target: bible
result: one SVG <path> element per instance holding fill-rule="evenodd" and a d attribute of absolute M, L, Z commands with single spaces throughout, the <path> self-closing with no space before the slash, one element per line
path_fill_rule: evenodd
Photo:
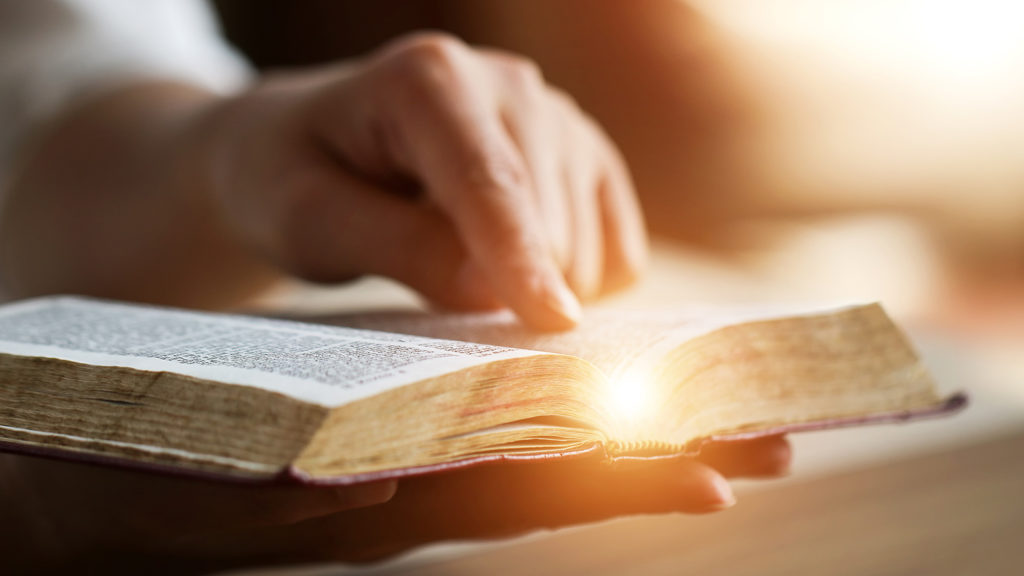
<path fill-rule="evenodd" d="M 965 404 L 964 395 L 941 396 L 904 335 L 877 304 L 810 310 L 591 311 L 580 326 L 568 332 L 540 334 L 527 331 L 508 313 L 466 314 L 386 313 L 355 315 L 312 322 L 189 311 L 64 296 L 21 301 L 0 307 L 0 449 L 241 480 L 340 484 L 411 475 L 489 462 L 590 456 L 608 459 L 664 457 L 698 452 L 702 443 L 947 413 Z"/>

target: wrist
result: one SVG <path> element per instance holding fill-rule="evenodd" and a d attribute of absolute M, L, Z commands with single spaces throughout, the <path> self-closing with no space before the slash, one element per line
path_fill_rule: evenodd
<path fill-rule="evenodd" d="M 148 275 L 155 284 L 133 287 L 140 291 L 127 297 L 191 307 L 212 308 L 236 306 L 266 286 L 274 278 L 260 258 L 251 251 L 233 225 L 236 216 L 223 203 L 224 174 L 236 159 L 232 148 L 237 145 L 239 122 L 235 109 L 244 96 L 224 97 L 195 86 L 173 83 L 150 83 L 128 89 L 109 105 L 122 106 L 122 121 L 132 125 L 142 151 L 134 160 L 145 167 L 139 182 L 151 185 L 148 194 L 151 200 L 139 206 L 139 221 L 152 227 L 151 244 L 139 253 L 162 269 Z"/>
<path fill-rule="evenodd" d="M 241 210 L 256 202 L 251 198 L 236 199 L 231 197 L 251 194 L 252 190 L 240 185 L 236 176 L 240 171 L 252 173 L 254 159 L 244 156 L 249 140 L 266 140 L 255 127 L 263 119 L 251 109 L 251 93 L 247 92 L 228 97 L 205 93 L 184 94 L 178 109 L 173 110 L 175 125 L 168 132 L 173 142 L 171 148 L 174 170 L 168 177 L 188 205 L 196 237 L 193 241 L 202 251 L 206 265 L 200 265 L 198 271 L 207 282 L 207 292 L 185 304 L 215 308 L 235 306 L 261 292 L 280 278 L 280 272 L 270 265 L 246 233 L 243 223 L 248 216 Z"/>
<path fill-rule="evenodd" d="M 74 104 L 51 123 L 25 158 L 9 188 L 0 231 L 0 262 L 13 297 L 68 292 L 111 298 L 200 307 L 232 306 L 267 286 L 266 275 L 232 234 L 214 196 L 213 167 L 217 160 L 221 110 L 229 100 L 186 84 L 149 82 L 130 85 Z"/>

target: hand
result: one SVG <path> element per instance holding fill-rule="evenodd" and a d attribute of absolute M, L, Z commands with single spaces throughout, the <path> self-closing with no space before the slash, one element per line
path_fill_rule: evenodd
<path fill-rule="evenodd" d="M 361 61 L 273 76 L 234 98 L 225 98 L 187 84 L 145 80 L 76 102 L 46 127 L 15 169 L 0 218 L 0 264 L 9 296 L 72 293 L 190 307 L 231 308 L 267 289 L 283 272 L 330 283 L 370 273 L 396 278 L 441 305 L 463 308 L 508 306 L 534 328 L 566 329 L 579 317 L 578 298 L 588 299 L 630 283 L 646 257 L 646 237 L 628 173 L 618 154 L 601 130 L 565 95 L 545 85 L 535 66 L 510 54 L 473 49 L 447 36 L 421 35 L 402 40 Z"/>
<path fill-rule="evenodd" d="M 678 513 L 699 514 L 721 511 L 736 503 L 726 477 L 769 477 L 784 474 L 790 466 L 790 447 L 785 437 L 777 436 L 748 441 L 706 445 L 698 457 L 625 461 L 613 465 L 592 461 L 556 461 L 487 466 L 402 480 L 394 498 L 385 504 L 303 522 L 286 531 L 269 529 L 257 537 L 264 551 L 275 551 L 280 561 L 295 562 L 300 558 L 324 561 L 369 561 L 387 557 L 429 543 L 447 540 L 473 540 L 503 538 L 543 529 L 554 529 L 630 515 Z"/>
<path fill-rule="evenodd" d="M 590 460 L 492 465 L 401 480 L 396 494 L 394 481 L 335 488 L 235 485 L 19 456 L 0 456 L 0 480 L 5 480 L 0 522 L 13 536 L 4 534 L 5 560 L 41 568 L 46 560 L 55 571 L 65 568 L 130 571 L 139 565 L 180 573 L 264 564 L 324 561 L 370 561 L 440 540 L 493 538 L 641 513 L 707 513 L 727 508 L 734 500 L 725 477 L 779 475 L 789 467 L 789 446 L 782 436 L 710 445 L 696 458 L 625 462 L 611 466 Z"/>
<path fill-rule="evenodd" d="M 258 485 L 210 481 L 34 457 L 0 454 L 0 549 L 6 567 L 35 573 L 100 572 L 139 572 L 130 568 L 144 566 L 146 574 L 161 569 L 167 573 L 196 572 L 227 564 L 229 557 L 242 556 L 250 564 L 259 559 L 258 547 L 213 549 L 206 548 L 204 542 L 227 533 L 241 538 L 246 532 L 272 526 L 287 526 L 309 519 L 384 502 L 392 498 L 398 482 L 391 480 L 334 488 L 313 488 L 291 485 Z"/>
<path fill-rule="evenodd" d="M 217 107 L 217 113 L 202 118 L 213 130 L 208 131 L 209 177 L 228 227 L 277 266 L 307 279 L 332 282 L 370 273 L 396 278 L 444 306 L 463 308 L 508 306 L 533 327 L 555 329 L 571 327 L 580 315 L 577 297 L 587 299 L 630 283 L 640 270 L 646 255 L 646 237 L 628 173 L 619 155 L 602 131 L 563 94 L 545 85 L 535 65 L 509 54 L 472 49 L 450 37 L 431 34 L 403 39 L 363 61 L 331 69 L 272 78 L 247 93 Z"/>

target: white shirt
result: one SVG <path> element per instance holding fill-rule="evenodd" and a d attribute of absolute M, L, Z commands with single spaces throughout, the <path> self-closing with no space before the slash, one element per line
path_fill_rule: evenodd
<path fill-rule="evenodd" d="M 14 163 L 36 129 L 78 98 L 99 93 L 132 82 L 151 79 L 185 80 L 223 94 L 240 89 L 251 75 L 250 67 L 221 37 L 214 15 L 204 0 L 0 0 L 0 211 Z"/>

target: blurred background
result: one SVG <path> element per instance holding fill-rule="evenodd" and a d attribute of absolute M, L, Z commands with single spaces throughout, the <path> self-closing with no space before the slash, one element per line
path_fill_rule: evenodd
<path fill-rule="evenodd" d="M 371 570 L 375 573 L 595 573 L 659 573 L 788 574 L 815 571 L 836 574 L 1009 574 L 1024 564 L 1017 542 L 1024 531 L 1024 279 L 1024 3 L 1014 0 L 443 0 L 312 1 L 281 3 L 218 0 L 226 35 L 262 70 L 360 56 L 399 34 L 425 28 L 448 30 L 472 43 L 516 51 L 537 60 L 549 82 L 566 90 L 608 130 L 630 164 L 656 244 L 650 273 L 639 287 L 598 305 L 624 307 L 775 301 L 879 300 L 906 326 L 945 391 L 967 389 L 973 405 L 955 418 L 901 428 L 890 426 L 795 436 L 795 473 L 786 481 L 741 483 L 738 508 L 713 518 L 634 518 L 487 546 L 437 547 Z M 416 297 L 400 286 L 372 278 L 339 289 L 292 285 L 263 304 L 301 312 L 420 305 Z"/>

